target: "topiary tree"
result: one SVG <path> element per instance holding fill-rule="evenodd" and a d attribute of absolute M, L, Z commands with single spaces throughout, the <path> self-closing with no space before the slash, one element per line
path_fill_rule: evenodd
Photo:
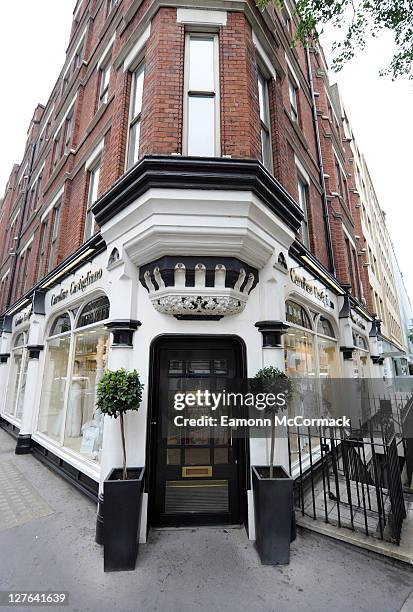
<path fill-rule="evenodd" d="M 280 382 L 287 401 L 291 396 L 293 388 L 291 379 L 281 370 L 273 366 L 268 366 L 259 370 L 254 377 L 254 381 L 256 381 L 261 388 L 262 391 L 268 393 L 274 390 L 274 386 L 276 382 Z M 270 478 L 273 478 L 274 468 L 275 435 L 275 416 L 277 412 L 277 407 L 267 407 L 266 412 L 269 412 L 271 416 L 271 437 L 270 460 Z"/>
<path fill-rule="evenodd" d="M 125 413 L 130 410 L 138 410 L 142 400 L 142 391 L 144 385 L 140 382 L 139 375 L 136 370 L 128 372 L 124 368 L 113 371 L 109 370 L 105 372 L 97 387 L 97 406 L 104 415 L 110 416 L 116 419 L 120 417 L 120 426 L 123 455 L 123 479 L 127 480 L 127 468 L 124 417 Z"/>

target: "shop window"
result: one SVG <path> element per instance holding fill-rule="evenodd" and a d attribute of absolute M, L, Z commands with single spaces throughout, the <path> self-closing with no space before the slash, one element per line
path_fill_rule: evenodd
<path fill-rule="evenodd" d="M 286 303 L 286 319 L 289 323 L 310 329 L 312 329 L 310 318 L 305 309 L 300 305 L 292 301 L 288 300 Z"/>
<path fill-rule="evenodd" d="M 105 319 L 108 318 L 110 306 L 108 298 L 105 295 L 88 303 L 82 310 L 78 321 L 77 328 L 78 328 L 93 324 Z"/>
<path fill-rule="evenodd" d="M 370 376 L 369 359 L 369 350 L 368 341 L 361 335 L 353 332 L 353 339 L 354 349 L 353 353 L 354 371 L 354 378 L 367 378 Z"/>
<path fill-rule="evenodd" d="M 38 431 L 46 435 L 58 444 L 87 459 L 96 463 L 100 462 L 103 431 L 103 416 L 96 407 L 96 393 L 97 385 L 107 366 L 107 360 L 109 340 L 109 331 L 101 324 L 109 315 L 109 301 L 105 295 L 86 304 L 80 311 L 75 329 L 68 313 L 59 314 L 51 325 L 47 348 L 40 409 L 38 423 Z"/>
<path fill-rule="evenodd" d="M 290 328 L 284 338 L 284 343 L 286 367 L 286 372 L 289 377 L 305 378 L 310 376 L 314 377 L 316 375 L 315 358 L 314 335 L 306 331 Z"/>
<path fill-rule="evenodd" d="M 289 416 L 293 417 L 298 414 L 306 416 L 320 416 L 329 414 L 332 401 L 331 394 L 331 386 L 326 379 L 340 377 L 337 342 L 332 324 L 329 320 L 321 315 L 316 313 L 314 331 L 312 328 L 310 318 L 303 306 L 291 301 L 286 301 L 286 318 L 292 325 L 284 336 L 285 366 L 286 374 L 291 378 L 295 378 L 294 387 L 295 400 L 289 407 Z M 319 452 L 317 437 L 307 437 L 305 429 L 290 428 L 290 453 L 292 467 L 300 458 L 302 463 L 307 462 L 310 449 L 315 454 Z M 299 407 L 297 412 L 294 407 Z"/>
<path fill-rule="evenodd" d="M 103 416 L 96 407 L 96 387 L 106 368 L 109 334 L 105 328 L 87 330 L 74 335 L 73 364 L 70 379 L 64 437 L 64 446 L 72 450 L 95 460 L 99 459 L 102 441 L 103 429 Z"/>
<path fill-rule="evenodd" d="M 185 131 L 186 135 L 185 150 L 186 155 L 201 156 L 214 156 L 220 154 L 219 133 L 219 72 L 218 49 L 218 35 L 186 34 L 185 80 Z"/>
<path fill-rule="evenodd" d="M 333 328 L 333 327 L 330 321 L 324 317 L 320 315 L 318 322 L 317 331 L 320 334 L 334 338 L 335 338 L 335 334 Z"/>
<path fill-rule="evenodd" d="M 71 330 L 71 322 L 68 313 L 63 314 L 58 316 L 54 321 L 51 328 L 50 332 L 50 336 L 61 334 L 67 332 Z"/>
<path fill-rule="evenodd" d="M 18 334 L 13 343 L 13 347 L 11 353 L 11 366 L 5 413 L 20 421 L 22 416 L 26 384 L 28 361 L 28 352 L 26 347 L 27 339 L 26 332 Z"/>

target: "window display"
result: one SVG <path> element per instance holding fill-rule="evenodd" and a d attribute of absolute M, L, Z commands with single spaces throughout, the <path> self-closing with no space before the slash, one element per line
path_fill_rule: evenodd
<path fill-rule="evenodd" d="M 13 347 L 11 357 L 11 370 L 5 412 L 18 420 L 21 420 L 22 415 L 25 392 L 27 374 L 28 358 L 28 352 L 26 347 L 27 341 L 27 334 L 23 332 L 17 335 L 13 343 Z"/>
<path fill-rule="evenodd" d="M 68 313 L 60 314 L 52 324 L 48 340 L 41 403 L 38 424 L 38 431 L 53 439 L 61 445 L 95 462 L 100 462 L 103 432 L 103 416 L 95 405 L 97 385 L 106 369 L 109 339 L 109 332 L 103 327 L 101 322 L 109 317 L 109 300 L 103 296 L 86 304 L 78 313 L 76 320 Z"/>
<path fill-rule="evenodd" d="M 286 375 L 297 380 L 294 385 L 294 402 L 295 409 L 290 408 L 290 416 L 301 415 L 316 417 L 328 414 L 330 402 L 330 389 L 327 383 L 322 380 L 339 377 L 339 363 L 336 336 L 331 322 L 325 317 L 317 313 L 309 313 L 304 307 L 297 303 L 287 300 L 286 305 L 286 319 L 291 325 L 284 337 L 285 363 Z M 301 458 L 302 463 L 310 453 L 310 439 L 303 428 L 299 431 L 295 428 L 290 428 L 290 448 L 291 464 L 293 465 Z M 311 437 L 312 452 L 317 452 L 318 448 L 317 438 Z"/>
<path fill-rule="evenodd" d="M 369 356 L 368 343 L 366 338 L 359 334 L 353 333 L 353 337 L 354 349 L 353 353 L 354 367 L 354 378 L 367 378 L 370 376 L 369 361 Z"/>

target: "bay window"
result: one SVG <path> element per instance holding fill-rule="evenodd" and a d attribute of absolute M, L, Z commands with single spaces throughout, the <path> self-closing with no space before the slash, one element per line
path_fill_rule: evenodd
<path fill-rule="evenodd" d="M 185 97 L 184 101 L 185 127 L 184 153 L 191 156 L 213 156 L 220 155 L 219 130 L 219 76 L 218 35 L 192 34 L 187 34 L 185 48 Z"/>
<path fill-rule="evenodd" d="M 143 94 L 144 74 L 144 65 L 142 62 L 132 74 L 132 85 L 129 115 L 129 129 L 128 144 L 127 167 L 129 169 L 138 161 L 139 157 L 140 131 Z"/>
<path fill-rule="evenodd" d="M 75 317 L 67 312 L 57 316 L 51 327 L 47 345 L 44 375 L 38 423 L 38 432 L 45 435 L 59 445 L 89 460 L 99 464 L 100 460 L 103 431 L 103 416 L 96 406 L 96 395 L 97 385 L 106 369 L 109 339 L 109 333 L 102 323 L 109 317 L 109 302 L 105 295 L 86 304 Z"/>

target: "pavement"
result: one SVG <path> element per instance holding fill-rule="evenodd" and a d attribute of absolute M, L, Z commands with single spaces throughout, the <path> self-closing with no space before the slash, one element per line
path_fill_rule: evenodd
<path fill-rule="evenodd" d="M 103 573 L 103 549 L 94 542 L 96 506 L 69 484 L 49 470 L 30 455 L 14 456 L 15 441 L 4 431 L 0 429 L 0 465 L 6 463 L 6 471 L 17 485 L 14 493 L 0 481 L 0 503 L 6 504 L 5 513 L 15 512 L 16 516 L 0 523 L 0 590 L 26 591 L 41 590 L 65 591 L 69 593 L 69 605 L 51 608 L 68 612 L 172 612 L 237 612 L 241 610 L 256 612 L 413 612 L 413 573 L 408 566 L 299 528 L 297 540 L 292 544 L 290 565 L 274 567 L 261 566 L 253 543 L 248 540 L 244 529 L 219 528 L 173 529 L 151 531 L 147 545 L 141 545 L 136 569 L 132 572 Z M 28 611 L 27 607 L 9 606 L 0 609 Z M 34 508 L 23 509 L 34 501 Z"/>

